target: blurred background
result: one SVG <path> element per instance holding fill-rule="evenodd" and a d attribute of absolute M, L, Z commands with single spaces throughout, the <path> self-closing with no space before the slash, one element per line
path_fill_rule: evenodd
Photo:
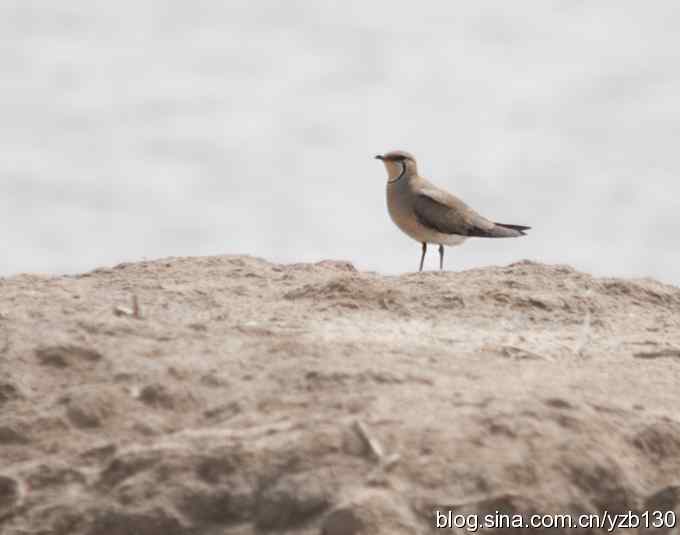
<path fill-rule="evenodd" d="M 359 269 L 395 273 L 417 270 L 420 246 L 395 228 L 385 208 L 385 170 L 372 156 L 398 147 L 416 154 L 421 173 L 496 221 L 534 226 L 529 237 L 515 240 L 471 240 L 447 253 L 447 268 L 456 270 L 523 259 L 568 264 L 598 275 L 654 277 L 680 285 L 680 35 L 680 6 L 677 2 L 585 1 L 372 2 L 266 1 L 0 1 L 0 244 L 0 276 L 22 272 L 73 273 L 119 262 L 178 255 L 251 254 L 282 263 L 328 259 L 350 259 Z M 437 253 L 431 249 L 426 268 L 437 269 Z"/>

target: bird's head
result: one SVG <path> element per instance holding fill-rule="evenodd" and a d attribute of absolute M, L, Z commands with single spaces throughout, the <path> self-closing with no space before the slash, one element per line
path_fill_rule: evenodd
<path fill-rule="evenodd" d="M 407 152 L 398 150 L 375 156 L 375 158 L 381 160 L 384 164 L 388 174 L 388 182 L 395 182 L 405 177 L 406 178 L 417 175 L 417 166 L 416 161 L 413 155 Z"/>

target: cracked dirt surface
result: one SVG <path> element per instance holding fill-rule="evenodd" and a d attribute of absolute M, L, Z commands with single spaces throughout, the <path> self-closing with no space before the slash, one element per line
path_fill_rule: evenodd
<path fill-rule="evenodd" d="M 3 534 L 124 535 L 291 533 L 336 535 L 434 533 L 432 512 L 441 505 L 457 505 L 457 511 L 586 512 L 680 508 L 680 289 L 653 281 L 595 278 L 566 267 L 523 262 L 468 271 L 390 276 L 358 272 L 347 262 L 277 265 L 253 257 L 225 256 L 198 258 L 171 258 L 100 269 L 77 276 L 47 277 L 27 274 L 0 280 L 0 530 Z M 130 315 L 133 294 L 137 296 L 142 317 Z"/>

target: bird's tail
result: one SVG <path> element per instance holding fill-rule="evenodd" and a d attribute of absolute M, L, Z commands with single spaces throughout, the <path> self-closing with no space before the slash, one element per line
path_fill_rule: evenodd
<path fill-rule="evenodd" d="M 525 235 L 524 231 L 529 230 L 532 228 L 528 226 L 517 225 L 498 223 L 497 222 L 494 224 L 500 227 L 512 230 L 519 232 L 519 235 Z"/>

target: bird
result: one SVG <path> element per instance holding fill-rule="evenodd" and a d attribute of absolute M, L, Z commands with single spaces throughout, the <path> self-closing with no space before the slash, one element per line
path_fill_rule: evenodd
<path fill-rule="evenodd" d="M 394 223 L 406 234 L 422 244 L 422 250 L 419 271 L 422 272 L 428 243 L 439 245 L 440 270 L 443 270 L 444 254 L 444 245 L 451 246 L 461 245 L 468 237 L 507 238 L 523 236 L 531 227 L 521 225 L 497 223 L 483 217 L 458 198 L 433 184 L 418 174 L 416 158 L 406 151 L 397 150 L 374 156 L 383 162 L 387 172 L 388 178 L 386 187 L 388 212 Z"/>

